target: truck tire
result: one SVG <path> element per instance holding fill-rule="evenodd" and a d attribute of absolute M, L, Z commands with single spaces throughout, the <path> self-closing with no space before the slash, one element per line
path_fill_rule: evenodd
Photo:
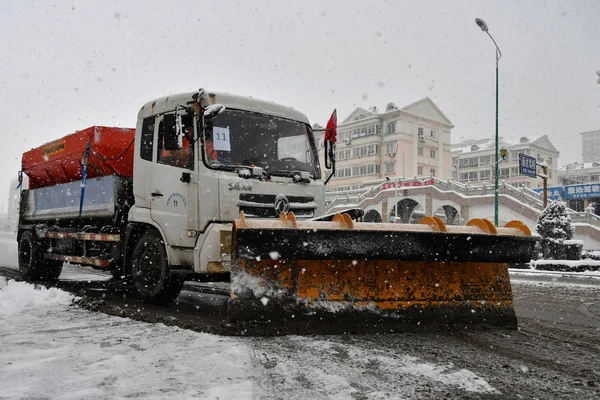
<path fill-rule="evenodd" d="M 27 231 L 22 234 L 18 247 L 18 261 L 19 269 L 24 280 L 29 281 L 35 281 L 56 282 L 62 271 L 63 262 L 44 259 L 44 249 L 43 244 L 31 231 Z"/>
<path fill-rule="evenodd" d="M 184 281 L 170 272 L 164 242 L 158 233 L 153 230 L 149 230 L 140 238 L 136 245 L 132 254 L 130 279 L 135 290 L 142 299 L 149 302 L 161 304 L 168 304 L 175 300 L 179 295 L 182 289 Z"/>

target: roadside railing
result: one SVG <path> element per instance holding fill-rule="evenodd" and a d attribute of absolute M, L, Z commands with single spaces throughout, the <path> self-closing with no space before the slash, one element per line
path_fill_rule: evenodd
<path fill-rule="evenodd" d="M 405 179 L 377 182 L 371 186 L 365 188 L 342 192 L 328 192 L 325 197 L 331 199 L 328 203 L 328 208 L 333 208 L 334 206 L 347 204 L 358 205 L 366 199 L 374 197 L 382 190 L 385 183 L 392 183 L 397 182 L 402 183 L 419 181 L 420 182 L 433 179 L 434 186 L 442 191 L 453 191 L 461 194 L 465 196 L 481 196 L 494 195 L 494 186 L 490 184 L 485 184 L 476 186 L 450 179 L 443 180 L 435 177 L 427 177 L 429 178 L 409 179 Z M 499 185 L 499 194 L 507 195 L 540 212 L 543 210 L 543 201 L 542 194 L 525 187 L 515 187 L 503 181 Z M 585 223 L 600 227 L 600 216 L 595 215 L 590 208 L 582 213 L 571 209 L 567 209 L 571 218 L 573 223 Z M 404 189 L 408 187 L 401 187 L 398 189 Z"/>

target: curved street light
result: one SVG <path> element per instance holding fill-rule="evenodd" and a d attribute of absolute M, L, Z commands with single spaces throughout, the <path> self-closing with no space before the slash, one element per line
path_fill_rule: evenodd
<path fill-rule="evenodd" d="M 495 128 L 495 200 L 494 204 L 495 208 L 495 225 L 498 226 L 498 197 L 499 159 L 499 152 L 498 145 L 499 147 L 498 122 L 498 64 L 502 54 L 497 44 L 489 32 L 488 27 L 484 20 L 476 17 L 475 22 L 481 29 L 484 32 L 490 37 L 494 44 L 496 49 L 496 105 Z"/>

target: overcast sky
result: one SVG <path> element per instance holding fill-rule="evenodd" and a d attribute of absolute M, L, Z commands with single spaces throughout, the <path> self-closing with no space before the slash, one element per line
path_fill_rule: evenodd
<path fill-rule="evenodd" d="M 0 194 L 19 168 L 21 152 L 92 125 L 135 127 L 137 112 L 146 101 L 172 93 L 192 91 L 202 87 L 277 101 L 305 112 L 311 121 L 324 124 L 334 107 L 341 122 L 356 106 L 384 108 L 390 100 L 402 107 L 428 95 L 453 122 L 452 141 L 490 136 L 494 134 L 495 49 L 491 39 L 474 24 L 475 17 L 484 19 L 504 55 L 500 61 L 500 135 L 506 138 L 547 134 L 560 152 L 560 164 L 581 160 L 580 132 L 600 129 L 600 85 L 595 82 L 600 65 L 600 4 L 599 0 L 557 1 L 323 1 L 129 1 L 28 1 L 0 0 L 0 93 L 1 111 L 0 137 L 6 150 L 0 161 Z"/>

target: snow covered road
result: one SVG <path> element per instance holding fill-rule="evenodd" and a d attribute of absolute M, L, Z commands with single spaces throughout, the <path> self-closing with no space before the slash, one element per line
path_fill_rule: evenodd
<path fill-rule="evenodd" d="M 127 398 L 290 399 L 511 398 L 600 398 L 600 290 L 595 279 L 564 282 L 558 273 L 546 274 L 539 280 L 527 272 L 512 274 L 519 330 L 406 333 L 402 334 L 259 337 L 229 337 L 197 332 L 159 323 L 147 323 L 85 310 L 73 304 L 74 295 L 57 289 L 46 289 L 0 277 L 0 399 L 41 398 L 92 399 Z M 105 279 L 105 274 L 66 265 L 62 279 Z M 0 240 L 1 264 L 16 267 L 15 241 Z M 183 292 L 192 307 L 202 300 L 193 292 Z"/>
<path fill-rule="evenodd" d="M 87 311 L 72 305 L 73 295 L 55 288 L 48 289 L 0 277 L 0 376 L 1 398 L 56 398 L 73 399 L 114 398 L 174 398 L 239 399 L 350 399 L 354 398 L 377 399 L 404 398 L 418 394 L 445 393 L 500 393 L 472 371 L 454 367 L 451 363 L 434 364 L 404 353 L 366 346 L 358 339 L 339 337 L 232 338 L 194 332 L 160 324 L 149 324 Z"/>

